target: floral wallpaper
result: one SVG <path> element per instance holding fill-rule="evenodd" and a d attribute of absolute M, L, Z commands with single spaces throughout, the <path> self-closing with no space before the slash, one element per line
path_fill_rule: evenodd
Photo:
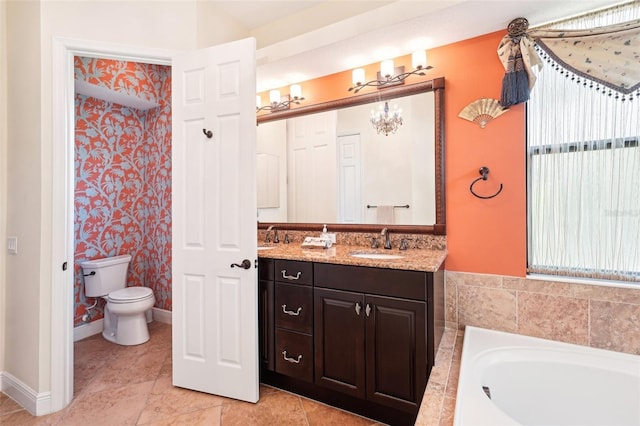
<path fill-rule="evenodd" d="M 74 325 L 83 324 L 82 317 L 85 312 L 89 313 L 92 321 L 103 317 L 103 301 L 99 299 L 96 308 L 86 311 L 96 300 L 85 297 L 82 269 L 79 265 L 81 261 L 124 254 L 132 255 L 127 282 L 127 286 L 145 286 L 153 289 L 156 299 L 156 307 L 171 311 L 171 90 L 170 67 L 102 59 L 75 57 L 75 78 L 155 103 L 160 106 L 145 111 L 78 94 L 75 98 L 75 250 L 74 273 L 75 314 Z"/>

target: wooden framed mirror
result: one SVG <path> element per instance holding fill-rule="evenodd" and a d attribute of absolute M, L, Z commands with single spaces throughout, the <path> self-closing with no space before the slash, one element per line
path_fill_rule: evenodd
<path fill-rule="evenodd" d="M 303 106 L 291 109 L 263 114 L 256 116 L 258 125 L 279 120 L 291 119 L 302 116 L 392 100 L 428 92 L 433 92 L 433 108 L 425 115 L 425 120 L 433 120 L 433 187 L 431 191 L 433 195 L 433 223 L 409 224 L 361 223 L 342 223 L 327 221 L 304 221 L 300 222 L 282 221 L 262 221 L 259 216 L 258 229 L 265 229 L 272 225 L 281 229 L 308 231 L 320 231 L 325 223 L 332 232 L 376 232 L 385 226 L 390 232 L 401 233 L 446 235 L 445 217 L 444 156 L 445 151 L 444 130 L 444 77 L 413 84 L 395 86 L 372 92 L 328 102 Z"/>

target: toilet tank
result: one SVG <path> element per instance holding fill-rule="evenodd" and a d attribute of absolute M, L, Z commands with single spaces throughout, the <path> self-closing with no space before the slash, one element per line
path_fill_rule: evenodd
<path fill-rule="evenodd" d="M 121 255 L 116 257 L 103 258 L 80 262 L 80 265 L 83 271 L 85 287 L 85 293 L 87 297 L 100 297 L 105 296 L 116 290 L 125 288 L 128 268 L 131 257 L 130 255 Z"/>

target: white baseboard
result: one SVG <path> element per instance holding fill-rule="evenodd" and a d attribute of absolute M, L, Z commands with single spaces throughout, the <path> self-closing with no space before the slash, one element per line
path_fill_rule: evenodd
<path fill-rule="evenodd" d="M 103 327 L 104 319 L 98 319 L 98 320 L 75 327 L 74 328 L 74 342 L 78 341 L 97 334 L 102 333 Z"/>
<path fill-rule="evenodd" d="M 153 314 L 153 318 L 154 320 L 159 322 L 168 324 L 172 324 L 172 311 L 170 311 L 154 307 L 152 310 Z"/>
<path fill-rule="evenodd" d="M 33 390 L 28 386 L 7 372 L 0 372 L 0 390 L 6 395 L 23 407 L 30 413 L 35 416 L 47 414 L 51 413 L 51 396 L 50 392 L 45 392 L 39 393 Z"/>

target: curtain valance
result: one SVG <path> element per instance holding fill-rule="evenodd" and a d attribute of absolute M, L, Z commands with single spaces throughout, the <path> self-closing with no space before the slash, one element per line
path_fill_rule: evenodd
<path fill-rule="evenodd" d="M 546 53 L 557 64 L 575 74 L 626 95 L 640 89 L 640 19 L 619 24 L 584 30 L 556 30 L 542 29 L 528 31 L 528 21 L 523 18 L 518 18 L 509 24 L 508 33 L 502 40 L 498 48 L 498 55 L 506 70 L 502 88 L 501 104 L 505 107 L 528 101 L 531 88 L 536 83 L 532 68 L 536 66 L 542 66 L 542 62 L 536 50 L 536 46 Z"/>

